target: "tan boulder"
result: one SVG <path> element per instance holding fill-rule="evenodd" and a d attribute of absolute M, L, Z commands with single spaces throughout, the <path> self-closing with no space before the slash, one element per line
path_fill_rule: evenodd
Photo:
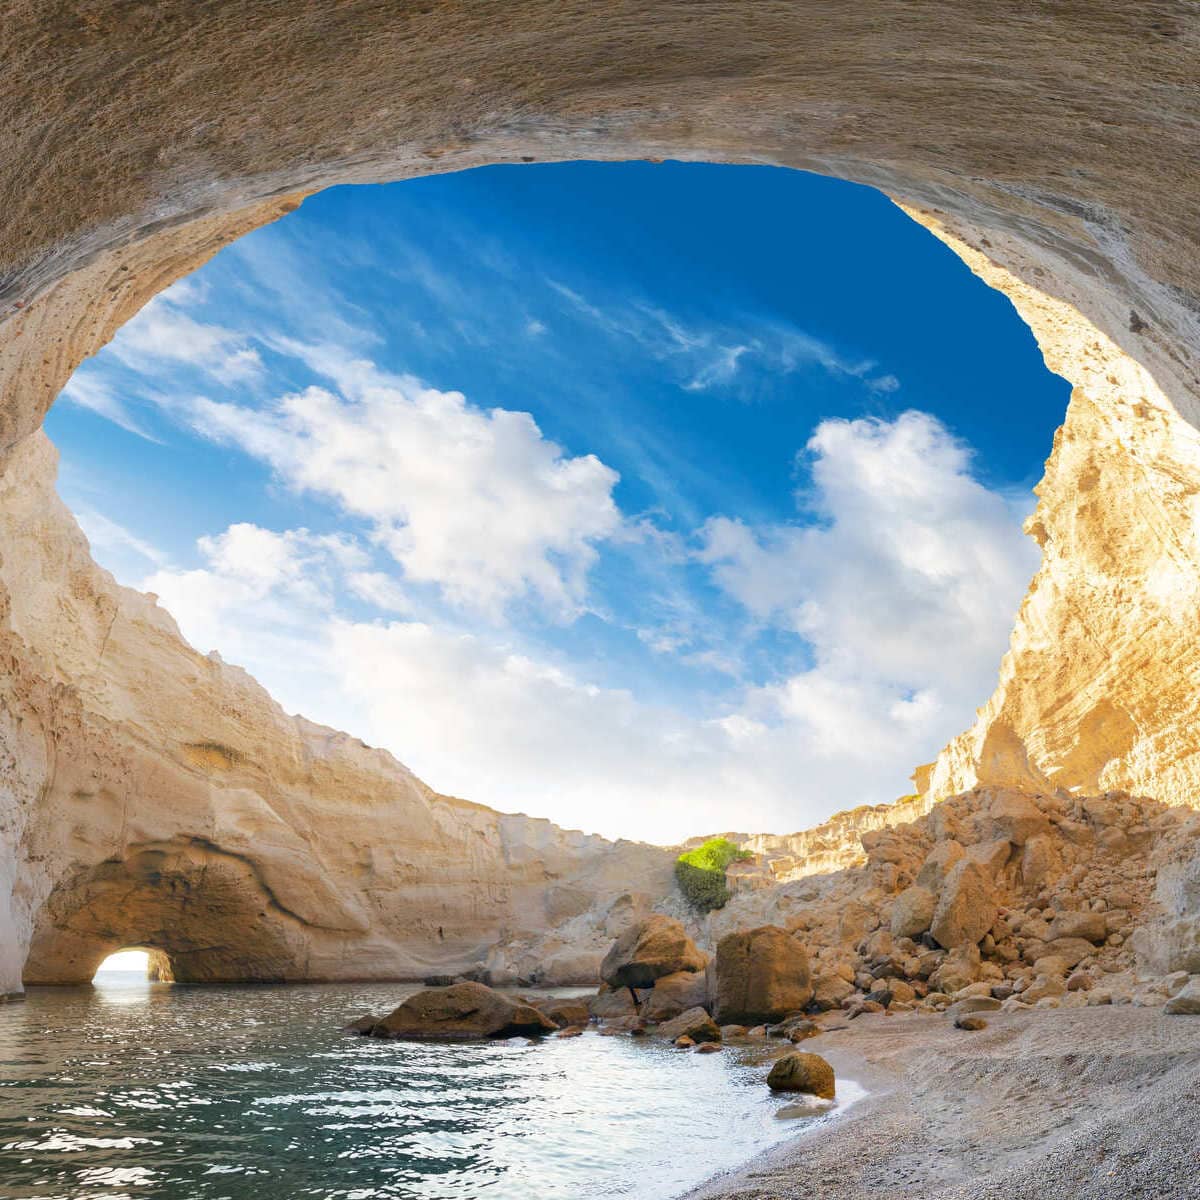
<path fill-rule="evenodd" d="M 1017 792 L 1000 791 L 990 797 L 978 820 L 981 841 L 1004 840 L 1018 846 L 1023 846 L 1033 837 L 1048 833 L 1051 827 L 1048 819 L 1038 806 L 1027 796 Z"/>
<path fill-rule="evenodd" d="M 1105 914 L 1087 911 L 1079 912 L 1059 912 L 1050 924 L 1049 939 L 1054 940 L 1063 938 L 1082 939 L 1098 944 L 1104 942 L 1108 935 L 1108 922 Z"/>
<path fill-rule="evenodd" d="M 973 860 L 963 859 L 954 866 L 947 876 L 930 928 L 932 935 L 939 944 L 947 949 L 966 944 L 977 944 L 990 929 L 998 914 L 998 905 L 992 883 L 984 869 Z"/>
<path fill-rule="evenodd" d="M 658 979 L 649 994 L 642 999 L 641 1014 L 646 1020 L 663 1021 L 671 1019 L 692 1008 L 705 1006 L 708 1001 L 708 985 L 706 972 L 681 971 Z"/>
<path fill-rule="evenodd" d="M 835 1074 L 831 1065 L 821 1056 L 810 1052 L 794 1051 L 783 1056 L 774 1063 L 768 1075 L 767 1083 L 771 1090 L 778 1091 L 801 1092 L 832 1100 L 835 1094 Z"/>
<path fill-rule="evenodd" d="M 627 988 L 611 988 L 606 984 L 602 984 L 595 995 L 589 998 L 587 1002 L 591 1016 L 603 1019 L 612 1019 L 635 1016 L 639 1013 Z"/>
<path fill-rule="evenodd" d="M 1012 843 L 1006 839 L 998 839 L 973 845 L 967 848 L 966 856 L 979 863 L 993 879 L 1007 864 L 1012 854 Z"/>
<path fill-rule="evenodd" d="M 658 1026 L 658 1033 L 669 1040 L 674 1041 L 682 1037 L 687 1037 L 698 1043 L 703 1042 L 716 1042 L 721 1040 L 721 1030 L 704 1008 L 696 1007 Z"/>
<path fill-rule="evenodd" d="M 558 1025 L 533 1006 L 516 1001 L 480 983 L 464 982 L 447 987 L 426 989 L 413 995 L 375 1025 L 371 1032 L 378 1037 L 422 1039 L 462 1039 L 544 1034 L 556 1031 Z"/>
<path fill-rule="evenodd" d="M 813 998 L 813 988 L 807 955 L 802 945 L 783 929 L 775 926 L 764 926 L 756 929 L 728 934 L 718 943 L 716 958 L 716 1011 L 720 1023 L 754 1024 L 777 1021 L 785 1016 L 803 1009 Z"/>
<path fill-rule="evenodd" d="M 935 912 L 937 901 L 933 892 L 919 885 L 914 885 L 899 893 L 893 905 L 890 926 L 892 936 L 914 938 L 929 930 Z"/>
<path fill-rule="evenodd" d="M 1194 978 L 1166 1002 L 1163 1011 L 1169 1015 L 1200 1015 L 1200 978 Z"/>
<path fill-rule="evenodd" d="M 950 951 L 929 977 L 929 985 L 935 990 L 954 994 L 979 979 L 981 966 L 981 958 L 978 945 L 971 943 L 956 947 Z"/>
<path fill-rule="evenodd" d="M 588 1002 L 583 999 L 550 998 L 536 1001 L 533 1005 L 560 1028 L 585 1026 L 589 1023 L 590 1013 Z"/>
<path fill-rule="evenodd" d="M 949 872 L 966 855 L 963 846 L 955 840 L 939 841 L 929 853 L 919 871 L 916 881 L 918 885 L 935 893 L 940 891 Z"/>
<path fill-rule="evenodd" d="M 660 978 L 680 972 L 703 972 L 708 959 L 694 944 L 678 920 L 657 913 L 631 925 L 615 941 L 602 962 L 600 970 L 601 979 L 611 987 L 650 988 Z"/>
<path fill-rule="evenodd" d="M 1022 1003 L 1031 1004 L 1065 995 L 1067 991 L 1066 982 L 1060 975 L 1043 975 L 1039 974 L 1028 987 L 1018 994 L 1018 998 Z"/>
<path fill-rule="evenodd" d="M 811 1003 L 823 1012 L 838 1008 L 844 999 L 853 993 L 855 989 L 853 982 L 848 981 L 839 975 L 831 973 L 824 973 L 816 977 Z"/>
<path fill-rule="evenodd" d="M 1042 834 L 1030 838 L 1024 845 L 1021 861 L 1021 877 L 1027 887 L 1032 888 L 1042 887 L 1060 875 L 1064 867 L 1062 846 L 1059 840 L 1048 834 Z"/>
<path fill-rule="evenodd" d="M 1081 938 L 1059 938 L 1047 943 L 1046 949 L 1047 954 L 1065 961 L 1068 968 L 1073 967 L 1096 952 L 1096 948 L 1088 940 Z"/>

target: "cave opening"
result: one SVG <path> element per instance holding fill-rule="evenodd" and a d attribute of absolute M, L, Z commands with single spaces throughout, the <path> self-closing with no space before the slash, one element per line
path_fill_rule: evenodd
<path fill-rule="evenodd" d="M 127 947 L 109 954 L 98 966 L 92 979 L 93 985 L 100 987 L 124 987 L 132 985 L 173 982 L 173 973 L 169 956 L 161 950 L 143 947 Z"/>
<path fill-rule="evenodd" d="M 875 189 L 798 171 L 706 163 L 570 163 L 498 167 L 318 193 L 274 225 L 251 233 L 158 297 L 73 377 L 46 424 L 62 456 L 61 488 L 103 566 L 160 601 L 193 645 L 247 668 L 287 708 L 382 745 L 441 791 L 595 832 L 667 843 L 733 822 L 727 797 L 743 796 L 738 823 L 784 833 L 858 803 L 885 802 L 912 790 L 906 775 L 964 727 L 988 690 L 1039 553 L 1019 531 L 1047 445 L 1066 408 L 1068 385 L 1047 371 L 1026 324 L 948 250 Z M 199 729 L 181 750 L 189 766 L 214 776 L 245 769 L 244 752 L 217 728 Z"/>

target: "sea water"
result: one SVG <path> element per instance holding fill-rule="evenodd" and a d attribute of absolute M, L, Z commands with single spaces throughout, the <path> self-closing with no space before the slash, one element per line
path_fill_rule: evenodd
<path fill-rule="evenodd" d="M 414 989 L 378 984 L 198 988 L 148 983 L 136 976 L 109 976 L 92 988 L 31 989 L 25 1001 L 0 1006 L 0 1197 L 6 1200 L 319 1198 L 323 1200 L 586 1200 L 605 1197 L 667 1200 L 721 1170 L 739 1165 L 798 1129 L 774 1114 L 787 1101 L 766 1091 L 764 1066 L 743 1061 L 732 1049 L 708 1056 L 682 1052 L 656 1040 L 586 1034 L 577 1038 L 464 1043 L 411 1043 L 344 1035 L 340 1027 L 358 1015 L 387 1012 Z"/>

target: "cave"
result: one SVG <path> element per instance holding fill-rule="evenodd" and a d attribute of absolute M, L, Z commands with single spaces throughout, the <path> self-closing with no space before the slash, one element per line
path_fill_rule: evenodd
<path fill-rule="evenodd" d="M 1122 788 L 1170 805 L 1195 805 L 1199 777 L 1195 629 L 1200 612 L 1197 309 L 1194 61 L 1184 4 L 1041 8 L 1021 18 L 950 3 L 708 5 L 615 3 L 581 12 L 534 0 L 504 6 L 297 6 L 264 0 L 241 6 L 18 5 L 8 14 L 2 94 L 14 114 L 3 135 L 0 303 L 0 633 L 5 681 L 0 723 L 0 993 L 19 994 L 24 983 L 85 983 L 112 948 L 146 943 L 164 950 L 178 979 L 198 982 L 418 977 L 469 968 L 512 931 L 546 928 L 599 895 L 667 887 L 671 856 L 653 847 L 609 843 L 438 795 L 384 753 L 284 713 L 251 678 L 184 645 L 166 612 L 101 573 L 54 488 L 54 458 L 38 426 L 72 371 L 153 296 L 227 244 L 328 186 L 547 159 L 664 159 L 767 163 L 837 176 L 879 188 L 1009 298 L 1034 332 L 1049 367 L 1075 385 L 1029 524 L 1044 556 L 978 720 L 915 777 L 924 807 L 980 784 L 1081 795 Z M 548 977 L 572 977 L 568 950 Z"/>

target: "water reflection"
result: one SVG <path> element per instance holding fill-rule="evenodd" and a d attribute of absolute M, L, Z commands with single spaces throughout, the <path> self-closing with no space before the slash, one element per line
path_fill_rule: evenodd
<path fill-rule="evenodd" d="M 269 1195 L 355 1200 L 438 1200 L 618 1197 L 663 1200 L 795 1131 L 794 1123 L 773 1120 L 781 1101 L 765 1092 L 762 1068 L 740 1064 L 732 1054 L 694 1056 L 660 1045 L 595 1035 L 561 1041 L 434 1045 L 345 1037 L 338 1032 L 343 1022 L 366 1011 L 386 1011 L 407 989 L 384 985 L 236 988 L 171 987 L 133 976 L 90 989 L 34 989 L 25 1002 L 0 1008 L 0 1195 L 4 1200 L 161 1197 L 230 1200 Z"/>

